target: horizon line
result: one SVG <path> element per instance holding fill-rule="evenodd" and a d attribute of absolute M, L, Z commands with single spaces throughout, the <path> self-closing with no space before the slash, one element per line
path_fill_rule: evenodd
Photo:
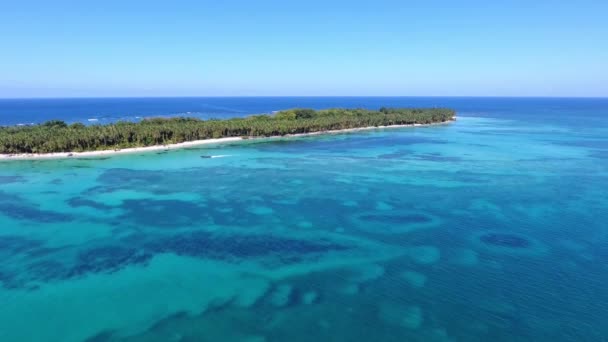
<path fill-rule="evenodd" d="M 53 96 L 27 97 L 0 97 L 0 100 L 60 100 L 83 99 L 137 99 L 178 98 L 503 98 L 558 99 L 608 99 L 608 96 L 563 96 L 541 95 L 187 95 L 183 96 L 175 95 L 161 95 L 157 96 L 65 96 L 51 97 Z"/>

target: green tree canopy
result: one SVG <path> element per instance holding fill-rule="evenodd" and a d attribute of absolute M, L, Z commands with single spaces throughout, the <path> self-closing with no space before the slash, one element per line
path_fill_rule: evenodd
<path fill-rule="evenodd" d="M 152 118 L 136 122 L 119 122 L 111 124 L 86 126 L 79 123 L 69 125 L 59 120 L 52 120 L 39 125 L 12 127 L 0 127 L 0 153 L 8 154 L 15 153 L 45 153 L 102 150 L 167 144 L 221 137 L 263 137 L 346 129 L 351 128 L 444 122 L 452 119 L 455 114 L 454 110 L 437 108 L 428 109 L 420 108 L 383 108 L 378 111 L 363 109 L 350 109 L 338 108 L 319 110 L 298 108 L 278 112 L 274 115 L 256 115 L 243 118 L 201 120 L 193 118 Z"/>

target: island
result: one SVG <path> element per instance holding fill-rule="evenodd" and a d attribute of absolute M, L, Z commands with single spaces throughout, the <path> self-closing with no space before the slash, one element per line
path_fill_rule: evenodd
<path fill-rule="evenodd" d="M 202 120 L 194 118 L 150 118 L 135 122 L 119 122 L 103 125 L 85 125 L 81 123 L 68 124 L 59 120 L 53 120 L 38 125 L 0 127 L 0 155 L 3 159 L 12 158 L 45 157 L 67 157 L 75 155 L 94 155 L 155 149 L 162 149 L 189 146 L 196 144 L 259 138 L 277 137 L 347 131 L 347 130 L 436 124 L 449 122 L 455 119 L 455 111 L 447 108 L 382 108 L 378 110 L 337 108 L 320 110 L 297 108 L 277 112 L 271 115 L 255 115 L 239 118 Z"/>

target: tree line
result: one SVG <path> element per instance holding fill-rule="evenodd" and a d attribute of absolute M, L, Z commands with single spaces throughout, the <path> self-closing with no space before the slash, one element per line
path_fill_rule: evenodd
<path fill-rule="evenodd" d="M 60 120 L 53 120 L 37 125 L 0 127 L 0 153 L 6 154 L 27 153 L 77 152 L 170 144 L 198 140 L 227 137 L 264 137 L 365 127 L 411 124 L 425 124 L 449 121 L 455 114 L 454 110 L 441 108 L 383 108 L 377 110 L 335 108 L 323 110 L 303 109 L 291 109 L 278 112 L 272 115 L 257 115 L 241 118 L 203 120 L 194 118 L 160 118 L 146 119 L 139 122 L 120 122 L 104 125 L 93 125 L 87 126 L 80 123 L 68 124 Z"/>

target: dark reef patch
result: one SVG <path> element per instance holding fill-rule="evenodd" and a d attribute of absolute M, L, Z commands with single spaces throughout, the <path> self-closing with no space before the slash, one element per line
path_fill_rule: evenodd
<path fill-rule="evenodd" d="M 21 176 L 4 176 L 0 175 L 0 184 L 20 183 L 21 183 L 25 182 L 25 178 Z"/>
<path fill-rule="evenodd" d="M 127 213 L 121 217 L 126 220 L 133 220 L 138 223 L 151 226 L 164 227 L 168 227 L 184 225 L 200 224 L 202 221 L 206 221 L 208 218 L 205 208 L 188 201 L 172 200 L 145 200 L 128 200 L 124 201 L 121 207 Z"/>
<path fill-rule="evenodd" d="M 80 197 L 76 197 L 69 199 L 67 202 L 70 206 L 75 208 L 78 207 L 89 207 L 100 210 L 109 210 L 115 208 L 112 206 L 108 205 Z"/>
<path fill-rule="evenodd" d="M 285 171 L 274 168 L 248 168 L 246 173 L 241 167 L 207 167 L 168 171 L 148 170 L 109 169 L 98 177 L 100 185 L 88 189 L 83 196 L 93 196 L 97 194 L 126 190 L 155 194 L 167 194 L 186 193 L 201 194 L 208 198 L 220 197 L 224 202 L 229 202 L 235 206 L 252 204 L 244 199 L 266 193 L 268 179 L 281 179 L 280 174 Z M 226 191 L 225 184 L 234 184 L 239 186 L 239 193 Z M 301 170 L 295 177 L 301 178 L 312 177 Z M 294 165 L 294 167 L 306 167 L 309 165 Z M 327 179 L 327 183 L 332 185 L 331 179 Z"/>
<path fill-rule="evenodd" d="M 482 251 L 500 255 L 523 256 L 531 256 L 533 257 L 544 256 L 550 253 L 550 248 L 541 241 L 520 232 L 515 233 L 510 231 L 491 230 L 493 231 L 481 231 L 474 233 L 471 237 L 471 241 L 476 248 Z"/>
<path fill-rule="evenodd" d="M 7 268 L 0 265 L 0 286 L 7 288 L 20 288 L 35 290 L 41 283 L 59 281 L 87 276 L 93 274 L 110 274 L 121 270 L 129 266 L 146 266 L 155 255 L 165 253 L 196 258 L 220 260 L 237 263 L 246 260 L 256 259 L 268 266 L 277 266 L 299 263 L 308 258 L 314 258 L 327 252 L 350 250 L 351 246 L 330 241 L 325 239 L 311 240 L 274 236 L 221 234 L 202 231 L 161 236 L 157 235 L 139 234 L 130 235 L 112 244 L 103 244 L 84 249 L 67 247 L 59 248 L 45 248 L 41 242 L 14 236 L 7 236 L 0 238 L 0 257 L 27 257 L 14 268 Z"/>
<path fill-rule="evenodd" d="M 421 160 L 437 162 L 457 162 L 462 161 L 462 158 L 456 157 L 454 157 L 444 156 L 439 153 L 428 153 L 426 154 L 421 154 L 416 156 L 416 159 Z"/>
<path fill-rule="evenodd" d="M 31 280 L 47 282 L 59 280 L 71 277 L 70 276 L 70 271 L 68 267 L 61 263 L 57 261 L 51 260 L 44 260 L 32 264 L 26 267 L 26 271 L 33 279 Z"/>
<path fill-rule="evenodd" d="M 11 288 L 9 285 L 9 283 L 12 278 L 13 277 L 9 276 L 7 272 L 3 270 L 0 269 L 0 284 L 6 288 Z"/>
<path fill-rule="evenodd" d="M 29 252 L 29 251 L 40 248 L 43 245 L 41 241 L 28 239 L 18 236 L 0 236 L 0 255 L 5 254 L 12 255 Z"/>
<path fill-rule="evenodd" d="M 603 159 L 608 159 L 608 150 L 604 150 L 600 151 L 597 151 L 590 154 L 590 155 L 592 158 Z"/>
<path fill-rule="evenodd" d="M 291 206 L 289 211 L 279 209 L 278 213 L 285 222 L 293 221 L 293 217 L 303 216 L 309 218 L 317 228 L 325 227 L 333 229 L 337 226 L 348 225 L 347 217 L 356 213 L 356 209 L 351 207 L 345 206 L 343 202 L 328 198 L 302 197 L 295 206 Z M 331 179 L 328 179 L 327 188 L 337 188 Z"/>
<path fill-rule="evenodd" d="M 579 147 L 594 149 L 601 149 L 608 150 L 608 139 L 591 139 L 585 140 L 581 139 L 579 140 L 562 141 L 558 140 L 549 140 L 548 142 L 560 145 Z"/>
<path fill-rule="evenodd" d="M 30 250 L 26 252 L 27 256 L 33 258 L 43 257 L 57 252 L 62 250 L 64 248 L 62 247 L 52 247 L 54 248 L 40 246 L 42 247 L 36 248 L 30 249 Z"/>
<path fill-rule="evenodd" d="M 107 170 L 99 176 L 97 180 L 101 183 L 106 184 L 124 184 L 135 185 L 139 184 L 144 186 L 155 183 L 162 182 L 164 177 L 161 172 L 142 170 L 137 170 L 122 168 L 115 168 Z"/>
<path fill-rule="evenodd" d="M 16 219 L 43 222 L 63 222 L 72 220 L 73 218 L 69 215 L 62 213 L 38 209 L 36 206 L 26 201 L 19 196 L 0 191 L 0 214 Z"/>
<path fill-rule="evenodd" d="M 29 205 L 12 204 L 8 203 L 0 203 L 0 213 L 12 218 L 20 220 L 26 220 L 49 223 L 50 222 L 63 222 L 72 220 L 72 216 L 65 214 L 51 211 L 41 210 Z"/>
<path fill-rule="evenodd" d="M 297 262 L 301 260 L 298 256 L 346 250 L 350 247 L 323 240 L 314 241 L 266 236 L 223 236 L 205 232 L 195 232 L 193 233 L 176 235 L 168 238 L 147 243 L 144 249 L 158 253 L 173 253 L 177 255 L 225 260 L 257 257 L 274 256 L 290 262 Z"/>
<path fill-rule="evenodd" d="M 395 152 L 384 154 L 379 155 L 378 158 L 383 159 L 399 159 L 405 157 L 411 156 L 413 153 L 412 151 L 408 150 L 400 150 Z"/>
<path fill-rule="evenodd" d="M 491 245 L 495 246 L 511 248 L 526 248 L 530 246 L 531 242 L 524 237 L 512 234 L 504 233 L 490 233 L 479 236 L 481 242 Z"/>
<path fill-rule="evenodd" d="M 17 289 L 22 288 L 26 285 L 25 284 L 18 282 L 17 275 L 9 270 L 6 270 L 0 269 L 0 285 L 5 288 L 8 289 Z"/>
<path fill-rule="evenodd" d="M 8 193 L 0 190 L 0 203 L 6 202 L 8 203 L 23 202 L 23 201 L 19 195 Z"/>
<path fill-rule="evenodd" d="M 0 282 L 3 287 L 12 289 L 26 287 L 29 278 L 38 276 L 26 270 L 15 269 L 11 268 L 13 258 L 19 259 L 25 257 L 30 258 L 34 255 L 41 254 L 50 249 L 42 247 L 44 246 L 42 241 L 30 239 L 19 236 L 0 236 L 0 258 L 4 261 L 0 265 Z"/>
<path fill-rule="evenodd" d="M 210 200 L 207 204 L 208 209 L 206 212 L 215 224 L 231 226 L 248 226 L 260 223 L 263 219 L 259 216 L 251 213 L 247 211 L 247 205 L 241 201 L 235 200 L 228 204 Z"/>
<path fill-rule="evenodd" d="M 160 194 L 177 192 L 181 189 L 191 190 L 192 186 L 191 182 L 186 183 L 180 175 L 180 172 L 159 171 L 145 170 L 135 170 L 123 168 L 113 168 L 104 171 L 96 180 L 102 185 L 90 188 L 84 194 L 91 195 L 102 193 L 109 193 L 125 189 Z"/>
<path fill-rule="evenodd" d="M 282 140 L 260 143 L 255 145 L 256 149 L 264 151 L 272 151 L 288 153 L 302 153 L 302 151 L 321 151 L 325 153 L 342 153 L 356 149 L 384 148 L 388 146 L 400 146 L 420 144 L 424 143 L 435 144 L 443 144 L 447 141 L 410 135 L 394 134 L 396 135 L 372 137 L 374 136 L 348 136 L 343 138 L 337 139 L 331 137 L 322 139 L 305 139 Z M 306 149 L 302 149 L 303 145 L 305 145 Z"/>
<path fill-rule="evenodd" d="M 367 221 L 380 222 L 384 222 L 392 224 L 413 224 L 428 223 L 432 221 L 432 218 L 427 216 L 423 214 L 407 214 L 403 215 L 399 214 L 367 214 L 359 216 L 360 219 Z"/>
<path fill-rule="evenodd" d="M 106 185 L 102 186 L 96 186 L 89 188 L 80 194 L 92 196 L 94 196 L 94 195 L 110 193 L 121 190 L 123 186 L 113 185 L 104 186 Z"/>
<path fill-rule="evenodd" d="M 152 258 L 152 254 L 137 249 L 119 246 L 104 246 L 86 250 L 78 254 L 76 265 L 70 269 L 69 276 L 78 276 L 90 273 L 113 273 L 129 265 L 137 265 L 146 264 Z"/>
<path fill-rule="evenodd" d="M 90 337 L 83 341 L 84 342 L 104 342 L 113 341 L 114 333 L 115 332 L 109 331 L 103 331 L 91 337 Z"/>
<path fill-rule="evenodd" d="M 38 258 L 30 256 L 33 260 L 29 263 L 17 269 L 0 269 L 2 286 L 6 288 L 22 288 L 35 289 L 35 285 L 45 282 L 59 281 L 84 276 L 88 274 L 103 273 L 112 273 L 120 270 L 130 265 L 146 265 L 153 255 L 140 249 L 113 245 L 109 245 L 85 250 L 77 254 L 75 257 L 67 258 L 63 255 L 57 255 L 45 256 L 46 258 Z"/>

